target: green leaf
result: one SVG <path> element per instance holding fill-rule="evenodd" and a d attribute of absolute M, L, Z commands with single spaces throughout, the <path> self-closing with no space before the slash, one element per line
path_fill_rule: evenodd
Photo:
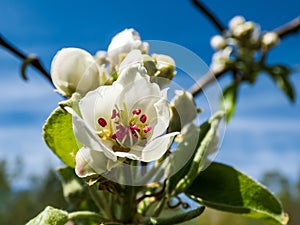
<path fill-rule="evenodd" d="M 53 208 L 54 207 L 47 206 L 40 214 L 25 224 L 28 225 L 65 225 L 68 221 L 68 214 L 66 211 Z"/>
<path fill-rule="evenodd" d="M 265 187 L 234 168 L 220 163 L 212 163 L 206 170 L 200 173 L 186 192 L 189 195 L 195 200 L 204 205 L 219 210 L 241 214 L 245 216 L 257 219 L 276 225 L 283 224 L 287 224 L 288 220 L 288 216 L 283 211 L 282 206 L 278 199 L 268 191 Z"/>
<path fill-rule="evenodd" d="M 186 164 L 174 175 L 169 179 L 168 187 L 169 191 L 172 195 L 176 195 L 185 191 L 192 183 L 204 167 L 206 163 L 208 154 L 212 153 L 212 151 L 215 151 L 215 147 L 217 134 L 217 129 L 220 122 L 224 115 L 224 114 L 221 110 L 211 117 L 210 120 L 204 123 L 200 127 L 191 126 L 187 131 L 187 133 L 183 139 L 178 145 L 173 154 L 174 161 L 173 164 L 176 165 L 180 165 L 185 162 Z M 187 157 L 191 158 L 188 160 L 183 160 Z"/>
<path fill-rule="evenodd" d="M 234 114 L 237 97 L 238 91 L 238 84 L 236 83 L 234 83 L 226 87 L 223 91 L 223 100 L 222 105 L 226 113 L 226 114 L 225 118 L 228 123 Z"/>
<path fill-rule="evenodd" d="M 280 65 L 276 65 L 268 70 L 269 73 L 271 77 L 275 82 L 277 85 L 285 94 L 289 99 L 292 102 L 296 101 L 295 100 L 295 91 L 293 86 L 289 79 L 290 72 L 291 72 L 289 68 L 285 66 Z"/>
<path fill-rule="evenodd" d="M 75 137 L 73 132 L 72 123 L 72 115 L 68 113 L 59 107 L 54 110 L 47 120 L 43 128 L 43 136 L 45 141 L 48 146 L 64 163 L 73 168 L 75 167 L 74 158 L 79 148 Z"/>

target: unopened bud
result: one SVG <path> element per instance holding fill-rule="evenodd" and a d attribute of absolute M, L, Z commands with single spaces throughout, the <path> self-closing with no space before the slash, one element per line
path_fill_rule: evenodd
<path fill-rule="evenodd" d="M 263 35 L 261 40 L 262 46 L 269 48 L 274 46 L 279 43 L 280 40 L 278 34 L 274 32 L 268 32 Z"/>
<path fill-rule="evenodd" d="M 229 23 L 229 28 L 232 30 L 237 26 L 244 23 L 245 22 L 245 18 L 242 16 L 236 16 L 232 18 Z"/>
<path fill-rule="evenodd" d="M 51 65 L 51 74 L 52 80 L 58 92 L 65 96 L 70 97 L 75 91 L 83 95 L 101 85 L 105 82 L 106 78 L 105 74 L 101 72 L 101 69 L 96 62 L 93 56 L 84 50 L 77 48 L 64 48 L 57 53 L 54 58 Z"/>
<path fill-rule="evenodd" d="M 249 21 L 250 22 L 246 22 L 242 24 L 237 25 L 232 31 L 234 36 L 238 38 L 239 38 L 251 35 L 251 34 L 255 28 L 255 24 L 254 23 Z"/>
<path fill-rule="evenodd" d="M 220 35 L 216 35 L 212 37 L 210 43 L 213 49 L 214 48 L 215 50 L 219 50 L 225 48 L 227 45 L 226 39 L 222 36 Z"/>

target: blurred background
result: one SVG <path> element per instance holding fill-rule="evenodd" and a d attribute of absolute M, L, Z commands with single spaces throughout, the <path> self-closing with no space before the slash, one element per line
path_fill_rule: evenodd
<path fill-rule="evenodd" d="M 126 28 L 134 28 L 139 32 L 143 40 L 161 40 L 176 43 L 193 51 L 209 65 L 213 52 L 209 43 L 211 37 L 218 33 L 212 25 L 192 4 L 190 0 L 140 1 L 136 0 L 126 1 L 99 1 L 95 0 L 77 1 L 0 0 L 0 34 L 27 53 L 33 53 L 39 56 L 44 66 L 49 70 L 53 56 L 63 47 L 80 47 L 94 54 L 99 50 L 106 50 L 111 39 L 115 34 Z M 281 41 L 280 45 L 272 50 L 267 61 L 271 62 L 290 65 L 294 70 L 292 77 L 297 96 L 294 104 L 290 103 L 267 76 L 261 76 L 255 86 L 243 85 L 238 101 L 236 112 L 231 122 L 227 126 L 226 133 L 216 160 L 233 166 L 265 184 L 282 199 L 287 211 L 291 214 L 291 224 L 300 224 L 299 219 L 295 213 L 300 210 L 300 102 L 298 97 L 300 92 L 300 33 L 289 36 Z M 48 116 L 62 98 L 56 93 L 46 79 L 33 69 L 28 69 L 29 81 L 25 83 L 20 76 L 20 60 L 0 47 L 0 219 L 0 224 L 22 224 L 47 205 L 51 204 L 58 207 L 65 207 L 57 177 L 54 171 L 61 163 L 45 144 L 42 138 L 42 127 Z M 259 23 L 262 30 L 271 30 L 300 15 L 300 4 L 299 0 L 281 1 L 263 1 L 257 0 L 247 1 L 229 0 L 225 3 L 216 0 L 202 1 L 226 24 L 234 15 L 243 15 L 246 19 Z M 255 221 L 208 210 L 202 218 L 196 220 L 195 224 L 236 224 L 260 224 Z M 222 87 L 228 83 L 226 77 L 220 81 Z"/>

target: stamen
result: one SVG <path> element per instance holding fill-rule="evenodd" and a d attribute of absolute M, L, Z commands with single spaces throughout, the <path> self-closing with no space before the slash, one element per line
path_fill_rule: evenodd
<path fill-rule="evenodd" d="M 118 116 L 120 115 L 118 114 L 116 109 L 114 109 L 113 108 L 112 113 L 111 119 L 114 119 Z"/>
<path fill-rule="evenodd" d="M 137 125 L 133 125 L 129 127 L 131 128 L 129 129 L 133 132 L 131 133 L 135 133 L 135 131 L 139 131 L 140 130 L 138 126 Z"/>
<path fill-rule="evenodd" d="M 147 133 L 151 131 L 152 129 L 152 127 L 150 126 L 145 126 L 143 130 L 146 134 Z"/>
<path fill-rule="evenodd" d="M 141 113 L 141 109 L 139 108 L 137 108 L 133 110 L 132 114 L 139 115 Z"/>
<path fill-rule="evenodd" d="M 140 118 L 140 121 L 143 123 L 145 123 L 147 119 L 147 116 L 144 114 L 142 114 Z"/>
<path fill-rule="evenodd" d="M 106 120 L 103 118 L 99 118 L 98 120 L 98 124 L 103 127 L 105 127 L 107 124 Z"/>

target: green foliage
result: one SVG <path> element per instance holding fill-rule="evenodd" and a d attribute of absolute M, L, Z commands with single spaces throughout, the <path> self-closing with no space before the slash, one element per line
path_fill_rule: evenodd
<path fill-rule="evenodd" d="M 271 224 L 287 224 L 288 220 L 288 216 L 283 211 L 280 202 L 264 187 L 244 174 L 233 168 L 223 164 L 217 163 L 212 163 L 210 167 L 209 167 L 198 176 L 190 187 L 187 192 L 189 195 L 194 196 L 195 200 L 202 204 L 212 208 L 224 211 L 236 213 L 267 222 Z"/>
<path fill-rule="evenodd" d="M 89 187 L 88 186 L 84 181 L 84 180 L 79 178 L 75 173 L 74 169 L 69 167 L 62 167 L 58 169 L 59 174 L 62 181 L 63 192 L 64 196 L 68 203 L 70 208 L 72 208 L 72 210 L 92 210 L 97 211 L 97 208 L 92 199 L 90 195 Z"/>
<path fill-rule="evenodd" d="M 227 122 L 229 122 L 233 115 L 235 110 L 235 108 L 238 92 L 238 87 L 239 87 L 237 83 L 233 83 L 225 88 L 223 91 L 223 103 L 221 100 L 222 106 L 223 106 L 226 113 L 226 114 L 225 118 Z"/>
<path fill-rule="evenodd" d="M 289 81 L 289 76 L 291 72 L 291 71 L 287 66 L 281 65 L 277 65 L 268 69 L 267 71 L 276 84 L 283 92 L 289 99 L 292 102 L 296 101 L 295 100 L 295 93 L 294 88 L 290 80 Z"/>
<path fill-rule="evenodd" d="M 13 185 L 19 177 L 7 172 L 7 167 L 2 167 L 0 170 L 0 177 L 6 178 L 4 180 L 0 180 L 0 190 L 6 190 L 4 194 L 5 196 L 0 195 L 0 224 L 11 225 L 24 225 L 27 221 L 35 216 L 44 208 L 48 205 L 52 205 L 59 208 L 66 208 L 67 206 L 63 198 L 61 186 L 56 174 L 52 170 L 45 173 L 43 177 L 35 177 L 30 179 L 30 190 L 16 190 Z M 6 163 L 1 161 L 1 165 Z"/>
<path fill-rule="evenodd" d="M 47 225 L 64 225 L 67 221 L 68 223 L 68 214 L 66 211 L 53 208 L 54 207 L 47 206 L 43 212 L 42 212 L 36 217 L 28 222 L 26 225 L 42 225 L 40 224 Z"/>
<path fill-rule="evenodd" d="M 79 149 L 73 132 L 72 123 L 72 115 L 60 108 L 56 108 L 49 117 L 46 122 L 43 128 L 43 136 L 45 141 L 50 149 L 67 165 L 73 168 L 75 167 L 74 158 L 78 149 Z"/>

